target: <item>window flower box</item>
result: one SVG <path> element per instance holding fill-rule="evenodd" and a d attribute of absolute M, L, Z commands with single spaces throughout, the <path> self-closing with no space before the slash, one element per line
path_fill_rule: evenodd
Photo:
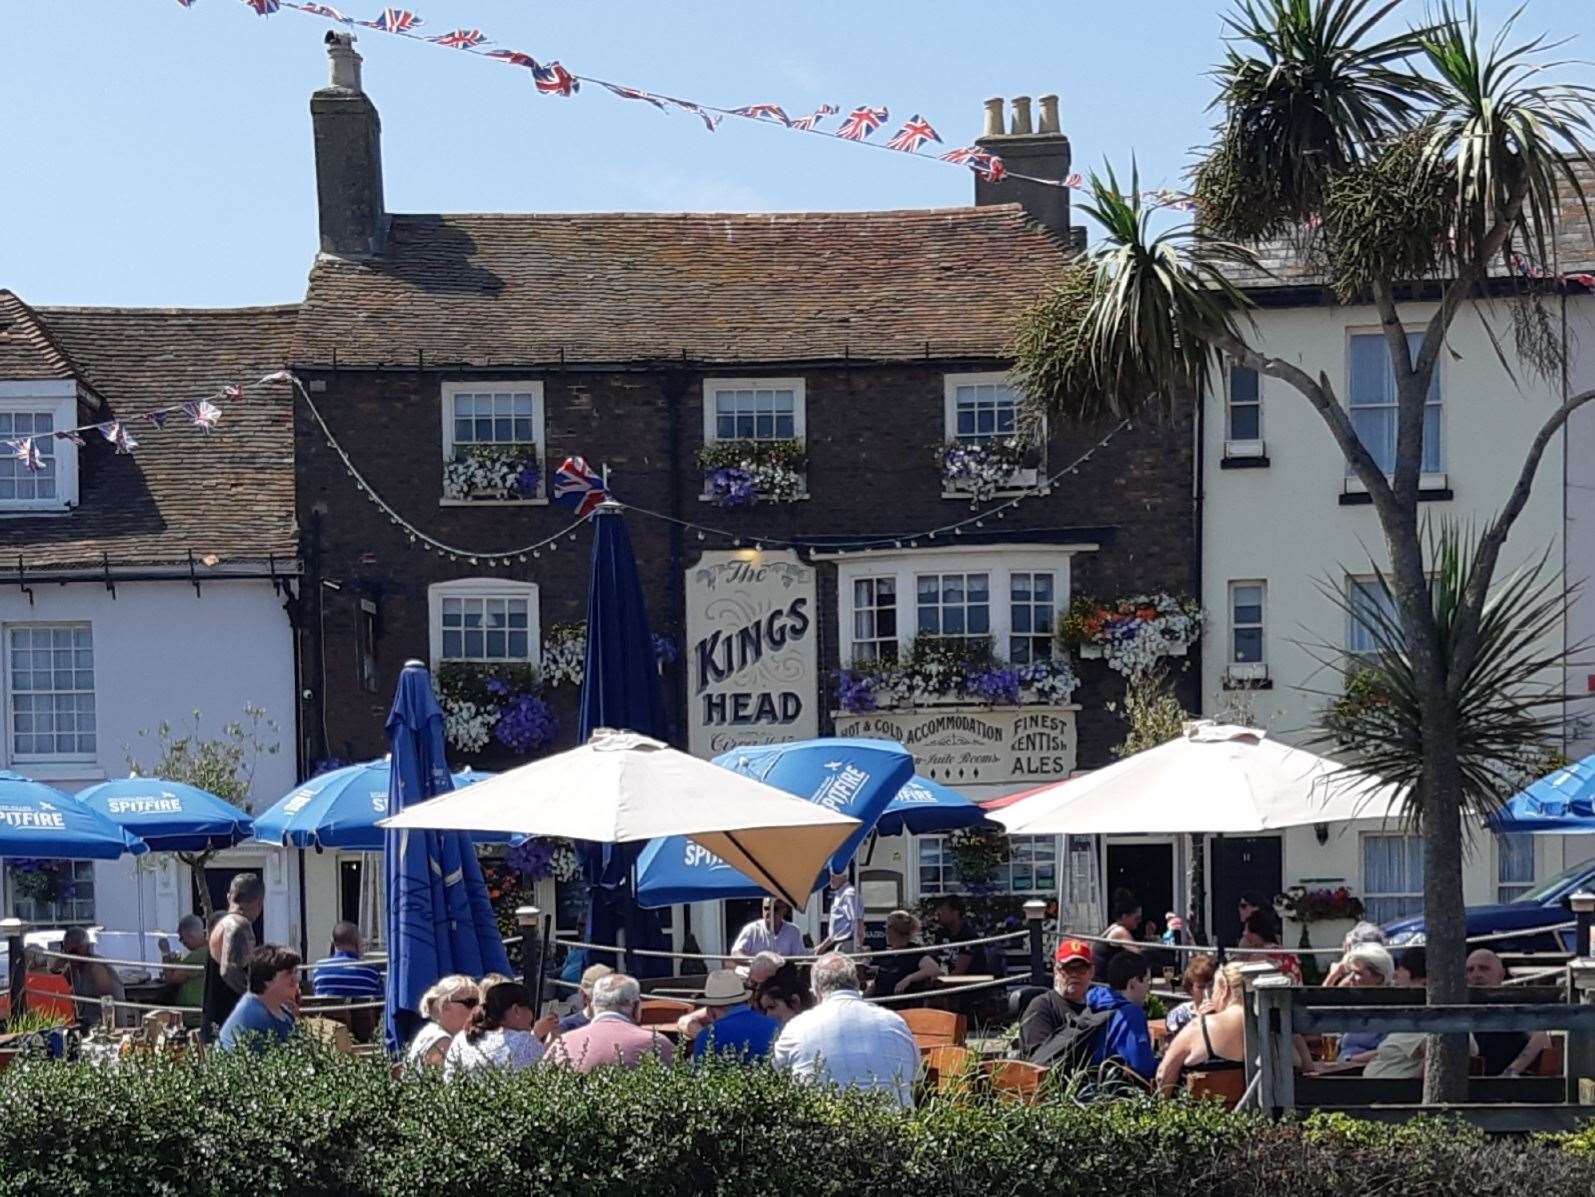
<path fill-rule="evenodd" d="M 445 715 L 445 737 L 451 746 L 465 753 L 479 752 L 493 740 L 513 752 L 525 755 L 551 742 L 558 734 L 557 720 L 540 695 L 537 676 L 529 663 L 444 661 L 437 671 L 438 698 Z"/>
<path fill-rule="evenodd" d="M 443 494 L 446 499 L 485 501 L 524 501 L 538 498 L 541 486 L 540 455 L 536 445 L 502 445 L 478 444 L 461 447 L 456 457 L 445 462 L 443 469 Z"/>
<path fill-rule="evenodd" d="M 1037 482 L 1036 449 L 1027 441 L 1017 437 L 973 441 L 951 440 L 936 448 L 936 460 L 941 470 L 944 493 L 953 496 L 968 496 L 972 506 L 991 500 L 1003 492 L 1032 486 Z"/>
<path fill-rule="evenodd" d="M 1081 659 L 1105 659 L 1110 668 L 1131 677 L 1154 668 L 1163 657 L 1184 656 L 1201 631 L 1202 613 L 1196 600 L 1159 593 L 1132 596 L 1105 602 L 1082 596 L 1074 599 L 1059 626 L 1058 641 Z"/>
<path fill-rule="evenodd" d="M 707 443 L 698 453 L 698 464 L 704 475 L 705 498 L 722 507 L 748 506 L 758 502 L 792 503 L 807 497 L 806 452 L 804 445 L 796 440 L 730 440 Z"/>
<path fill-rule="evenodd" d="M 971 705 L 997 706 L 1068 703 L 1080 682 L 1066 659 L 1048 659 L 1024 665 L 1005 663 L 996 656 L 989 639 L 917 636 L 902 660 L 861 660 L 839 673 L 836 698 L 841 709 L 856 714 L 874 710 L 920 706 Z"/>

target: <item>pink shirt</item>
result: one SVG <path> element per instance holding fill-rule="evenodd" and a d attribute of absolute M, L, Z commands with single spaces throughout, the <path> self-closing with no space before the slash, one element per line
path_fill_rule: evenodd
<path fill-rule="evenodd" d="M 635 1068 L 644 1057 L 656 1051 L 663 1064 L 670 1065 L 673 1053 L 672 1043 L 656 1032 L 639 1026 L 619 1012 L 602 1012 L 586 1026 L 561 1035 L 550 1048 L 547 1059 L 551 1063 L 571 1067 L 582 1074 L 602 1065 L 617 1063 L 625 1069 Z"/>

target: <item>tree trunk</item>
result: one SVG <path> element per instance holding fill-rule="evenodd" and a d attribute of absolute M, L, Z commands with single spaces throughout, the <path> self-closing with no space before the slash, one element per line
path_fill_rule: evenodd
<path fill-rule="evenodd" d="M 208 930 L 214 911 L 205 874 L 205 868 L 214 854 L 211 850 L 197 853 L 179 852 L 175 854 L 193 873 L 193 887 L 197 893 L 200 906 L 200 912 Z"/>
<path fill-rule="evenodd" d="M 1429 1005 L 1461 1004 L 1467 1001 L 1465 919 L 1461 864 L 1463 856 L 1461 781 L 1457 760 L 1455 725 L 1440 707 L 1444 697 L 1437 696 L 1425 711 L 1424 742 L 1425 772 L 1422 788 L 1424 895 Z M 1424 1103 L 1455 1103 L 1467 1100 L 1468 1044 L 1466 1035 L 1448 1035 L 1430 1039 L 1431 1050 L 1426 1053 Z"/>

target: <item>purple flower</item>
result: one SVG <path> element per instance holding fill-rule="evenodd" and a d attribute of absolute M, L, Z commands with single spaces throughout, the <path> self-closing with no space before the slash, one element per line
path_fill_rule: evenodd
<path fill-rule="evenodd" d="M 558 723 L 547 704 L 530 694 L 520 694 L 505 706 L 493 729 L 493 735 L 502 744 L 516 753 L 526 753 L 553 740 L 558 733 Z"/>
<path fill-rule="evenodd" d="M 1021 678 L 1018 670 L 1010 668 L 991 668 L 967 674 L 966 689 L 971 696 L 992 705 L 1018 703 L 1021 684 Z"/>
<path fill-rule="evenodd" d="M 868 675 L 844 670 L 839 676 L 837 697 L 840 704 L 844 709 L 852 713 L 865 713 L 876 710 L 878 705 L 874 690 L 875 679 Z"/>
<path fill-rule="evenodd" d="M 545 839 L 532 837 L 510 848 L 506 855 L 506 862 L 516 873 L 535 879 L 546 878 L 552 874 L 553 843 Z"/>
<path fill-rule="evenodd" d="M 679 657 L 679 651 L 674 639 L 668 636 L 655 633 L 652 638 L 656 663 L 662 666 L 674 663 Z"/>
<path fill-rule="evenodd" d="M 758 491 L 754 477 L 750 472 L 739 467 L 724 467 L 711 471 L 708 476 L 711 498 L 722 507 L 750 505 L 758 500 Z"/>
<path fill-rule="evenodd" d="M 489 676 L 485 682 L 485 687 L 490 693 L 502 698 L 510 696 L 510 690 L 507 684 L 497 677 Z"/>
<path fill-rule="evenodd" d="M 531 497 L 536 495 L 541 480 L 540 471 L 536 463 L 532 461 L 527 461 L 522 463 L 513 484 L 514 489 L 519 495 Z"/>

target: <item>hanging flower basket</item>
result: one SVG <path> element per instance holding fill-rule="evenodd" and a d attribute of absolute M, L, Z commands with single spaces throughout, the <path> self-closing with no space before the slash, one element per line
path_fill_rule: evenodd
<path fill-rule="evenodd" d="M 542 643 L 541 676 L 544 683 L 550 687 L 565 685 L 580 687 L 584 679 L 587 633 L 585 620 L 553 625 Z"/>
<path fill-rule="evenodd" d="M 62 860 L 19 858 L 8 862 L 12 889 L 15 894 L 42 905 L 69 900 L 75 896 L 75 886 L 70 863 Z"/>
<path fill-rule="evenodd" d="M 556 739 L 559 725 L 547 703 L 538 695 L 536 678 L 529 664 L 448 661 L 437 670 L 438 697 L 445 716 L 445 738 L 451 746 L 465 753 L 479 752 L 495 741 L 516 754 L 528 754 Z"/>
<path fill-rule="evenodd" d="M 1106 602 L 1083 596 L 1074 599 L 1059 626 L 1058 641 L 1082 659 L 1104 658 L 1115 672 L 1131 677 L 1154 669 L 1163 657 L 1184 655 L 1201 632 L 1202 613 L 1196 600 L 1161 593 L 1130 596 Z"/>
<path fill-rule="evenodd" d="M 456 500 L 523 500 L 537 497 L 541 481 L 540 456 L 536 445 L 471 445 L 457 449 L 457 456 L 443 465 L 443 493 L 446 498 Z"/>
<path fill-rule="evenodd" d="M 698 464 L 704 475 L 706 495 L 720 507 L 748 506 L 760 501 L 783 503 L 794 502 L 806 496 L 806 450 L 799 441 L 745 441 L 717 441 L 703 447 L 698 454 Z"/>

